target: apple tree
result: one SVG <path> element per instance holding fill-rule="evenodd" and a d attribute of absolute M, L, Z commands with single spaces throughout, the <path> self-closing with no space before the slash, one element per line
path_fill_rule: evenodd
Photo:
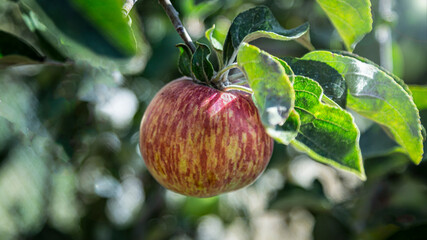
<path fill-rule="evenodd" d="M 173 1 L 113 0 L 1 0 L 0 8 L 0 239 L 228 239 L 231 235 L 241 239 L 281 239 L 285 236 L 301 239 L 422 239 L 426 233 L 426 144 L 427 94 L 426 6 L 423 0 L 342 0 L 338 1 L 192 0 Z"/>

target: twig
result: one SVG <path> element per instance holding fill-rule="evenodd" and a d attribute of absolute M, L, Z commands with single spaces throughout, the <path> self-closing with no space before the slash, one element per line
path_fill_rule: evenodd
<path fill-rule="evenodd" d="M 126 0 L 122 8 L 122 11 L 124 16 L 128 16 L 135 3 L 138 1 L 136 0 Z"/>
<path fill-rule="evenodd" d="M 193 53 L 195 52 L 196 48 L 194 44 L 179 18 L 179 14 L 173 6 L 170 0 L 159 0 L 159 4 L 163 7 L 166 13 L 170 19 L 176 30 L 185 43 L 190 49 Z"/>

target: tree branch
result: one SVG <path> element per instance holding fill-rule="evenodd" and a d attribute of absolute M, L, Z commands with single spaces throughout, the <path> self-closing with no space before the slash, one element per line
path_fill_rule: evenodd
<path fill-rule="evenodd" d="M 185 43 L 190 49 L 193 53 L 195 52 L 196 48 L 191 38 L 184 27 L 180 19 L 179 18 L 179 14 L 173 6 L 170 0 L 159 0 L 159 3 L 163 8 L 170 19 L 176 30 Z"/>

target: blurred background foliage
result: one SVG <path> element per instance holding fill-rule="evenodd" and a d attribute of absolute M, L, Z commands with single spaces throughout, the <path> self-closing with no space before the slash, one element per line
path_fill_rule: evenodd
<path fill-rule="evenodd" d="M 43 0 L 0 1 L 0 239 L 93 239 L 97 240 L 134 239 L 172 239 L 176 240 L 199 239 L 294 239 L 298 240 L 321 239 L 362 239 L 371 240 L 424 239 L 427 234 L 427 163 L 425 158 L 419 166 L 412 165 L 406 156 L 395 150 L 396 145 L 379 126 L 357 116 L 356 120 L 362 132 L 361 141 L 368 181 L 362 183 L 356 177 L 316 162 L 286 146 L 276 145 L 272 159 L 265 173 L 251 186 L 238 191 L 207 199 L 189 198 L 163 189 L 147 172 L 138 150 L 138 133 L 140 120 L 147 105 L 160 88 L 179 75 L 176 67 L 178 51 L 174 46 L 181 41 L 157 1 L 138 1 L 128 18 L 121 17 L 122 0 L 95 1 L 69 0 L 58 2 Z M 423 0 L 372 0 L 372 11 L 374 19 L 373 30 L 356 47 L 355 52 L 387 68 L 409 84 L 427 84 L 427 2 Z M 203 41 L 204 31 L 215 24 L 223 38 L 232 19 L 240 12 L 259 4 L 267 5 L 285 28 L 291 28 L 307 21 L 311 24 L 311 40 L 317 49 L 345 49 L 338 34 L 314 0 L 213 0 L 209 1 L 183 0 L 173 2 L 193 39 Z M 254 44 L 277 56 L 301 56 L 307 51 L 296 43 L 258 40 Z M 427 110 L 420 109 L 423 123 L 427 127 Z"/>

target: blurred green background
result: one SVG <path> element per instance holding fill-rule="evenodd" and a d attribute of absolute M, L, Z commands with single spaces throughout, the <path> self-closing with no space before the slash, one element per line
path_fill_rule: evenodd
<path fill-rule="evenodd" d="M 411 163 L 406 156 L 394 150 L 394 143 L 379 126 L 356 116 L 362 134 L 361 143 L 368 180 L 364 183 L 352 175 L 316 162 L 288 147 L 276 144 L 273 156 L 267 170 L 253 185 L 238 191 L 207 199 L 190 198 L 165 190 L 147 172 L 138 149 L 138 129 L 144 110 L 156 92 L 167 83 L 180 76 L 176 66 L 178 51 L 175 46 L 181 40 L 157 1 L 139 0 L 128 18 L 121 18 L 122 0 L 95 1 L 69 0 L 58 2 L 43 0 L 26 0 L 16 1 L 0 0 L 0 240 L 25 239 L 92 239 L 96 240 L 139 239 L 156 240 L 219 239 L 236 240 L 293 239 L 297 240 L 324 239 L 344 240 L 427 239 L 427 163 L 425 158 L 418 167 Z M 381 65 L 403 79 L 408 84 L 427 84 L 427 0 L 372 0 L 373 30 L 356 47 L 355 52 Z M 268 5 L 284 27 L 291 28 L 308 21 L 311 26 L 311 40 L 317 49 L 345 49 L 337 33 L 315 0 L 221 0 L 205 1 L 183 0 L 173 2 L 193 39 L 203 41 L 204 31 L 214 24 L 225 34 L 231 21 L 239 12 L 260 4 Z M 257 40 L 254 44 L 277 56 L 302 56 L 307 50 L 293 42 L 277 42 L 270 40 Z M 421 112 L 422 122 L 427 126 L 427 109 Z"/>

